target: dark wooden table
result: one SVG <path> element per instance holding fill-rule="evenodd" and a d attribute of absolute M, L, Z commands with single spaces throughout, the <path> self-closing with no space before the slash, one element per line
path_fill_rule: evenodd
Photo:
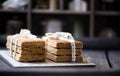
<path fill-rule="evenodd" d="M 112 51 L 112 50 L 107 52 L 103 50 L 84 50 L 83 52 L 83 56 L 88 57 L 86 56 L 90 56 L 92 58 L 92 62 L 93 62 L 97 65 L 94 67 L 46 67 L 30 68 L 15 68 L 7 64 L 2 58 L 1 56 L 0 59 L 0 76 L 4 75 L 13 76 L 11 75 L 24 76 L 44 76 L 42 75 L 47 76 L 57 76 L 55 75 L 60 76 L 114 76 L 112 75 L 116 76 L 120 76 L 120 51 Z"/>

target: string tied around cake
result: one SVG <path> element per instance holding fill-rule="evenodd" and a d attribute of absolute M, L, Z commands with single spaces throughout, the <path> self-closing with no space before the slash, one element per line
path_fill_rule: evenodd
<path fill-rule="evenodd" d="M 18 41 L 19 39 L 26 38 L 33 39 L 37 39 L 37 36 L 31 34 L 31 32 L 27 29 L 21 29 L 20 33 L 18 34 L 13 35 L 10 40 L 10 55 L 12 56 L 13 55 L 12 51 L 12 47 L 13 39 L 15 39 L 15 44 L 14 51 L 15 53 L 17 49 L 16 45 L 17 47 Z M 14 54 L 14 56 L 15 56 L 15 55 Z"/>
<path fill-rule="evenodd" d="M 38 36 L 32 35 L 30 31 L 26 29 L 21 29 L 20 34 L 19 35 L 24 38 L 36 39 L 37 37 Z"/>
<path fill-rule="evenodd" d="M 72 62 L 75 62 L 76 60 L 76 50 L 75 41 L 72 35 L 73 34 L 71 34 L 67 32 L 58 32 L 54 33 L 47 33 L 45 34 L 46 38 L 46 39 L 51 38 L 56 38 L 62 40 L 69 41 L 71 44 L 72 50 L 71 55 L 72 53 Z"/>

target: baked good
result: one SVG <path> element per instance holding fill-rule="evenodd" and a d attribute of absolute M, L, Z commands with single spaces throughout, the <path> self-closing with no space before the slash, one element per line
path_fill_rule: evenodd
<path fill-rule="evenodd" d="M 16 37 L 12 39 L 12 44 L 15 44 L 16 42 L 16 38 L 17 40 L 17 46 L 26 47 L 30 46 L 34 48 L 35 47 L 36 48 L 37 47 L 43 49 L 44 49 L 45 45 L 45 41 L 41 39 L 37 38 L 39 39 L 35 39 L 23 38 L 18 38 Z M 7 42 L 9 42 L 6 44 L 10 43 L 10 38 L 11 40 L 12 36 L 8 36 L 7 38 Z"/>
<path fill-rule="evenodd" d="M 71 55 L 72 49 L 70 48 L 71 49 L 66 49 L 62 48 L 64 49 L 59 49 L 46 45 L 46 50 L 51 53 L 55 55 Z M 82 49 L 76 49 L 76 55 L 81 55 L 82 53 Z"/>
<path fill-rule="evenodd" d="M 20 34 L 11 35 L 7 37 L 6 47 L 8 48 L 10 53 L 9 53 L 11 57 L 18 61 L 26 62 L 31 61 L 41 61 L 45 60 L 45 41 L 41 39 L 36 37 L 36 36 L 31 34 L 30 31 L 26 30 L 22 30 Z"/>
<path fill-rule="evenodd" d="M 27 55 L 22 55 L 15 52 L 13 52 L 13 58 L 18 61 L 23 62 L 27 62 L 40 61 L 44 61 L 45 57 L 45 55 L 33 54 L 35 55 L 31 54 Z"/>
<path fill-rule="evenodd" d="M 44 35 L 43 40 L 45 40 L 46 46 L 45 45 L 46 51 L 46 59 L 45 59 L 48 63 L 49 61 L 52 62 L 83 62 L 82 52 L 83 44 L 81 41 L 74 40 L 74 39 L 71 35 L 70 33 L 59 32 L 57 33 L 50 33 L 46 34 L 46 38 Z"/>
<path fill-rule="evenodd" d="M 70 49 L 71 47 L 71 43 L 68 41 L 57 39 L 49 38 L 47 41 L 47 45 L 50 46 L 54 47 L 60 49 L 58 48 L 63 48 Z M 81 48 L 79 49 L 83 48 L 83 43 L 79 41 L 75 41 L 76 48 Z"/>
<path fill-rule="evenodd" d="M 60 56 L 54 55 L 48 52 L 46 52 L 46 58 L 51 60 L 55 62 L 71 62 L 72 60 L 71 59 L 72 57 L 71 56 L 67 56 L 63 55 L 62 57 L 62 55 Z M 77 57 L 76 55 L 76 62 L 83 62 L 83 60 L 82 55 L 78 55 Z"/>

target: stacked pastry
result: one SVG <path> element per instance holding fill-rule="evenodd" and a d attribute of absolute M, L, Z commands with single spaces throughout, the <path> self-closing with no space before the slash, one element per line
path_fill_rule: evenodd
<path fill-rule="evenodd" d="M 27 35 L 25 31 L 24 33 L 20 34 L 12 35 L 7 37 L 7 41 L 6 45 L 9 50 L 9 53 L 11 57 L 18 61 L 24 62 L 35 61 L 44 61 L 45 57 L 45 42 L 44 41 L 40 39 L 35 37 L 35 36 L 30 34 L 29 32 Z"/>
<path fill-rule="evenodd" d="M 46 40 L 46 62 L 73 62 L 71 61 L 78 62 L 83 62 L 82 53 L 83 43 L 79 41 L 74 41 L 75 47 L 74 45 L 73 47 L 71 42 L 64 39 L 59 39 L 59 38 L 57 35 L 56 38 L 54 34 L 53 36 L 49 37 L 44 37 L 42 38 Z"/>

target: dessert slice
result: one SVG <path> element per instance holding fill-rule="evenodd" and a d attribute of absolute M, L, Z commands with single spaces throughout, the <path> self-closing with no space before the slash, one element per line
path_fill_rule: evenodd
<path fill-rule="evenodd" d="M 46 58 L 55 62 L 71 62 L 72 60 L 71 59 L 72 57 L 71 56 L 67 56 L 63 55 L 62 57 L 62 55 L 58 56 L 50 53 L 48 52 L 46 52 Z M 83 62 L 83 59 L 81 55 L 77 55 L 79 56 L 76 56 L 76 62 Z"/>
<path fill-rule="evenodd" d="M 63 49 L 65 48 L 61 49 L 63 48 L 59 49 L 49 46 L 46 45 L 46 50 L 51 53 L 57 55 L 71 55 L 72 51 L 71 47 L 70 49 Z M 82 53 L 82 49 L 76 49 L 76 55 L 81 55 Z"/>
<path fill-rule="evenodd" d="M 71 48 L 71 43 L 68 41 L 57 39 L 49 38 L 47 41 L 47 45 L 50 46 L 57 48 L 67 48 L 65 49 Z M 75 41 L 76 48 L 81 48 L 82 50 L 83 46 L 83 43 L 79 41 Z"/>

